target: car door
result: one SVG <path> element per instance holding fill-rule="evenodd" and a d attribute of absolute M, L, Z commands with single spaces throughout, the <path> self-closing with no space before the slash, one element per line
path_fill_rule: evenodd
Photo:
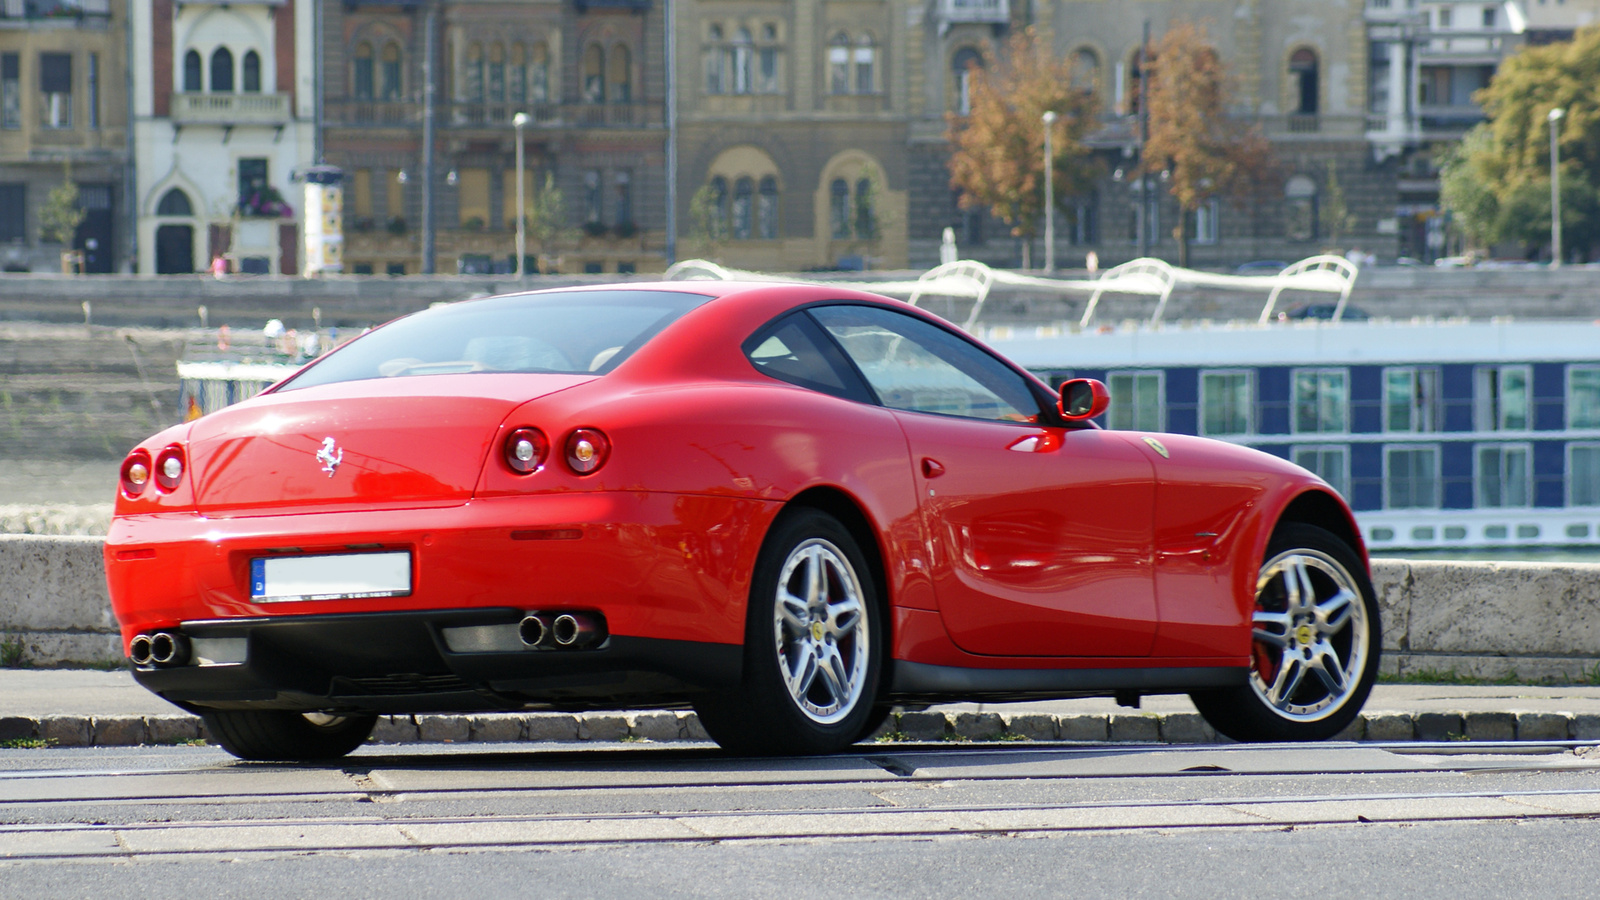
<path fill-rule="evenodd" d="M 812 315 L 842 347 L 884 405 L 894 411 L 909 444 L 941 617 L 956 644 L 971 653 L 1006 656 L 1141 657 L 1149 654 L 1157 624 L 1152 568 L 1154 490 L 1152 465 L 1130 444 L 1096 428 L 1060 426 L 1024 377 L 967 339 L 913 316 L 877 307 L 841 305 L 812 309 Z"/>

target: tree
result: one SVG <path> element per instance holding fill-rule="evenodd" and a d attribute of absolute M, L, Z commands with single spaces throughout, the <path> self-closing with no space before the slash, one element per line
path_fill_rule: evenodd
<path fill-rule="evenodd" d="M 1028 267 L 1031 242 L 1044 211 L 1044 111 L 1056 112 L 1052 135 L 1053 190 L 1056 202 L 1088 190 L 1100 170 L 1081 141 L 1097 125 L 1098 103 L 1094 90 L 1074 86 L 1071 64 L 1052 55 L 1050 48 L 1031 27 L 1013 34 L 1003 59 L 990 68 L 973 66 L 968 85 L 969 115 L 947 114 L 947 138 L 955 148 L 949 163 L 952 186 L 961 192 L 960 205 L 967 209 L 987 207 L 993 215 L 1010 225 L 1012 235 L 1025 238 L 1023 265 Z"/>
<path fill-rule="evenodd" d="M 723 193 L 709 182 L 700 187 L 690 198 L 688 235 L 695 256 L 708 259 L 715 256 L 721 244 L 729 238 L 729 228 L 723 205 L 726 199 Z"/>
<path fill-rule="evenodd" d="M 1474 95 L 1488 117 L 1445 159 L 1441 176 L 1441 200 L 1476 243 L 1519 242 L 1534 248 L 1549 241 L 1550 109 L 1564 109 L 1558 132 L 1563 245 L 1587 256 L 1600 242 L 1600 208 L 1586 174 L 1600 170 L 1600 106 L 1593 101 L 1593 86 L 1600 82 L 1600 25 L 1579 30 L 1572 41 L 1527 47 L 1503 61 L 1491 84 Z"/>
<path fill-rule="evenodd" d="M 526 209 L 526 233 L 537 242 L 540 254 L 547 258 L 540 270 L 547 270 L 553 250 L 558 241 L 568 234 L 564 194 L 555 184 L 553 173 L 547 171 L 542 186 L 535 189 Z"/>
<path fill-rule="evenodd" d="M 79 205 L 79 189 L 72 177 L 70 163 L 64 167 L 63 182 L 50 190 L 45 203 L 39 210 L 41 241 L 61 244 L 70 248 L 75 239 L 77 229 L 87 214 Z"/>
<path fill-rule="evenodd" d="M 1329 237 L 1330 244 L 1338 251 L 1342 235 L 1354 230 L 1357 218 L 1349 210 L 1343 187 L 1338 179 L 1335 161 L 1327 160 L 1327 173 L 1326 198 L 1322 206 L 1323 224 Z"/>
<path fill-rule="evenodd" d="M 1277 168 L 1267 141 L 1256 128 L 1245 129 L 1227 114 L 1230 98 L 1228 70 L 1209 41 L 1204 25 L 1176 20 L 1146 54 L 1149 136 L 1135 171 L 1136 175 L 1166 173 L 1170 192 L 1181 210 L 1173 233 L 1179 245 L 1179 266 L 1188 266 L 1189 219 L 1211 198 L 1228 197 L 1241 207 L 1250 196 L 1277 179 Z"/>

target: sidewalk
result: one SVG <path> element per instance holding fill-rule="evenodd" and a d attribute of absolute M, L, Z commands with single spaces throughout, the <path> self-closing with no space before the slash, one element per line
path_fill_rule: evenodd
<path fill-rule="evenodd" d="M 1353 740 L 1600 740 L 1600 687 L 1404 685 L 1378 685 L 1357 722 L 1341 737 Z M 45 740 L 61 746 L 119 746 L 199 740 L 202 736 L 199 721 L 143 689 L 125 671 L 0 669 L 0 742 Z M 891 718 L 892 730 L 910 740 L 1020 740 L 1213 742 L 1219 740 L 1185 696 L 1146 697 L 1140 709 L 1121 708 L 1109 699 L 1035 701 L 1001 704 L 949 704 Z M 392 716 L 381 719 L 373 740 L 387 743 L 531 740 L 535 741 L 706 740 L 692 712 L 652 711 L 625 713 L 540 713 L 446 716 Z"/>

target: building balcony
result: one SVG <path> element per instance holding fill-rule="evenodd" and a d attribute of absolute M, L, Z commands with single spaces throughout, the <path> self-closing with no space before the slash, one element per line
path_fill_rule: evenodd
<path fill-rule="evenodd" d="M 1009 0 L 938 0 L 934 14 L 943 28 L 951 24 L 968 23 L 991 24 L 1006 24 L 1010 22 Z"/>
<path fill-rule="evenodd" d="M 517 112 L 527 112 L 530 118 L 528 127 L 533 130 L 555 128 L 643 128 L 664 126 L 664 105 L 660 103 L 541 103 L 533 104 L 456 102 L 441 108 L 441 122 L 457 128 L 512 128 L 512 121 Z"/>
<path fill-rule="evenodd" d="M 178 124 L 253 125 L 283 125 L 291 121 L 290 96 L 285 94 L 174 93 L 172 97 L 171 119 Z"/>
<path fill-rule="evenodd" d="M 384 128 L 407 128 L 421 125 L 423 108 L 420 102 L 394 100 L 386 101 L 345 99 L 326 101 L 324 105 L 324 120 L 327 125 Z"/>
<path fill-rule="evenodd" d="M 109 0 L 0 0 L 0 20 L 35 20 L 103 18 L 110 16 Z"/>

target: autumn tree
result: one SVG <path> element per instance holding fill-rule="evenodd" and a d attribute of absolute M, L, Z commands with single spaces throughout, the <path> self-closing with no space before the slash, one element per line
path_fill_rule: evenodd
<path fill-rule="evenodd" d="M 1176 20 L 1149 50 L 1146 58 L 1149 136 L 1134 174 L 1166 174 L 1166 184 L 1181 209 L 1173 234 L 1178 243 L 1179 266 L 1188 266 L 1189 221 L 1200 207 L 1213 198 L 1228 198 L 1241 207 L 1267 183 L 1279 177 L 1269 144 L 1257 128 L 1245 128 L 1228 114 L 1230 90 L 1228 70 L 1209 41 L 1205 25 Z"/>
<path fill-rule="evenodd" d="M 1056 202 L 1088 190 L 1100 170 L 1083 143 L 1084 136 L 1097 125 L 1098 103 L 1094 90 L 1074 83 L 1070 63 L 1054 57 L 1050 47 L 1031 27 L 1013 34 L 1003 59 L 972 67 L 968 83 L 969 115 L 947 114 L 947 138 L 955 148 L 949 163 L 952 187 L 959 189 L 962 208 L 985 208 L 1010 226 L 1012 235 L 1024 238 L 1023 267 L 1029 267 L 1031 242 L 1044 212 L 1044 112 L 1056 112 L 1051 138 L 1053 189 Z"/>
<path fill-rule="evenodd" d="M 1475 96 L 1488 118 L 1442 159 L 1441 201 L 1472 242 L 1480 246 L 1514 241 L 1535 249 L 1550 241 L 1550 109 L 1561 108 L 1565 114 L 1558 123 L 1561 215 L 1564 246 L 1587 254 L 1600 244 L 1600 198 L 1592 173 L 1600 172 L 1600 106 L 1594 101 L 1594 85 L 1600 84 L 1600 25 L 1579 30 L 1572 41 L 1527 47 L 1503 61 L 1491 83 Z"/>

